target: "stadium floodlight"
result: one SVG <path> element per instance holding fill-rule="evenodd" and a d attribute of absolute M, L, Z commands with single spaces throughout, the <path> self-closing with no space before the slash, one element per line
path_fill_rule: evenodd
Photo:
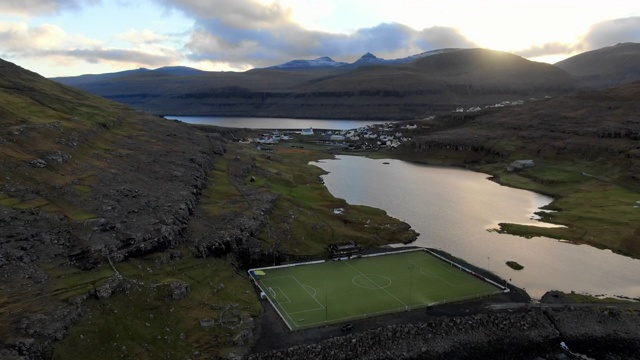
<path fill-rule="evenodd" d="M 412 285 L 413 271 L 414 267 L 415 266 L 411 265 L 408 267 L 410 271 L 410 277 L 409 294 L 409 303 L 411 304 L 412 300 L 413 302 L 412 289 Z"/>

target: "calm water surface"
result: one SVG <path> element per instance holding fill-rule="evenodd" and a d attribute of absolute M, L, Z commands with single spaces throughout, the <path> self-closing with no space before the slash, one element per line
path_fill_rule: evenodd
<path fill-rule="evenodd" d="M 640 297 L 640 261 L 585 245 L 575 245 L 547 238 L 524 238 L 487 231 L 502 222 L 551 226 L 531 219 L 539 207 L 551 202 L 552 198 L 532 192 L 502 186 L 487 179 L 489 175 L 456 168 L 419 165 L 396 160 L 376 160 L 355 156 L 340 156 L 335 160 L 323 160 L 314 164 L 329 172 L 323 178 L 328 189 L 336 197 L 345 199 L 349 204 L 361 204 L 383 209 L 390 215 L 409 223 L 420 235 L 415 245 L 442 249 L 473 264 L 486 268 L 520 287 L 524 287 L 532 297 L 539 298 L 549 289 L 603 295 Z M 504 264 L 510 260 L 516 261 L 524 266 L 523 270 L 515 271 Z"/>
<path fill-rule="evenodd" d="M 204 117 L 182 116 L 166 116 L 167 119 L 176 119 L 188 123 L 213 125 L 223 127 L 232 127 L 256 129 L 278 129 L 299 130 L 304 128 L 325 129 L 344 130 L 353 129 L 372 124 L 381 123 L 381 121 L 349 120 L 333 120 L 311 119 L 277 118 L 238 117 Z"/>

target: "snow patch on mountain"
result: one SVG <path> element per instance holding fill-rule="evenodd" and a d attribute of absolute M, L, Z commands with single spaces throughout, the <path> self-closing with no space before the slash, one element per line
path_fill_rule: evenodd
<path fill-rule="evenodd" d="M 312 60 L 294 60 L 283 64 L 270 67 L 270 68 L 285 69 L 313 68 L 332 67 L 337 67 L 347 65 L 347 63 L 341 62 L 337 62 L 330 58 L 325 56 Z"/>

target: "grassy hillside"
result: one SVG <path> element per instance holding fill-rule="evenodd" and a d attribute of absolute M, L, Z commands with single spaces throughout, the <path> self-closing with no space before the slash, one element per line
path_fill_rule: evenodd
<path fill-rule="evenodd" d="M 337 241 L 357 240 L 367 245 L 378 245 L 416 237 L 409 226 L 375 209 L 346 205 L 343 200 L 334 199 L 318 181 L 319 169 L 308 165 L 309 160 L 329 156 L 319 151 L 294 151 L 288 148 L 267 155 L 254 147 L 228 143 L 224 136 L 236 138 L 247 136 L 240 130 L 198 128 L 148 115 L 114 102 L 55 83 L 10 63 L 0 61 L 0 121 L 4 130 L 0 138 L 0 278 L 0 358 L 23 356 L 34 358 L 75 359 L 81 358 L 110 359 L 117 357 L 144 359 L 191 357 L 195 352 L 207 357 L 223 357 L 247 351 L 252 340 L 253 320 L 261 311 L 258 298 L 245 272 L 246 266 L 327 256 L 326 244 Z M 343 222 L 335 216 L 333 207 L 349 207 L 350 221 Z"/>
<path fill-rule="evenodd" d="M 616 86 L 627 83 L 640 80 L 640 44 L 636 43 L 619 43 L 617 45 L 587 52 L 566 59 L 555 64 L 558 67 L 579 78 L 589 85 L 601 88 Z"/>

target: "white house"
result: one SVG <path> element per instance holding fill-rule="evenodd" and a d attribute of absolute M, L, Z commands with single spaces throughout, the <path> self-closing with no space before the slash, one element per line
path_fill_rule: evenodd
<path fill-rule="evenodd" d="M 301 135 L 313 135 L 314 133 L 313 128 L 309 127 L 311 128 L 306 129 L 302 129 L 301 131 Z"/>
<path fill-rule="evenodd" d="M 536 165 L 535 164 L 534 160 L 516 160 L 507 166 L 507 171 L 512 171 L 517 169 L 519 170 L 530 167 L 534 167 Z"/>

